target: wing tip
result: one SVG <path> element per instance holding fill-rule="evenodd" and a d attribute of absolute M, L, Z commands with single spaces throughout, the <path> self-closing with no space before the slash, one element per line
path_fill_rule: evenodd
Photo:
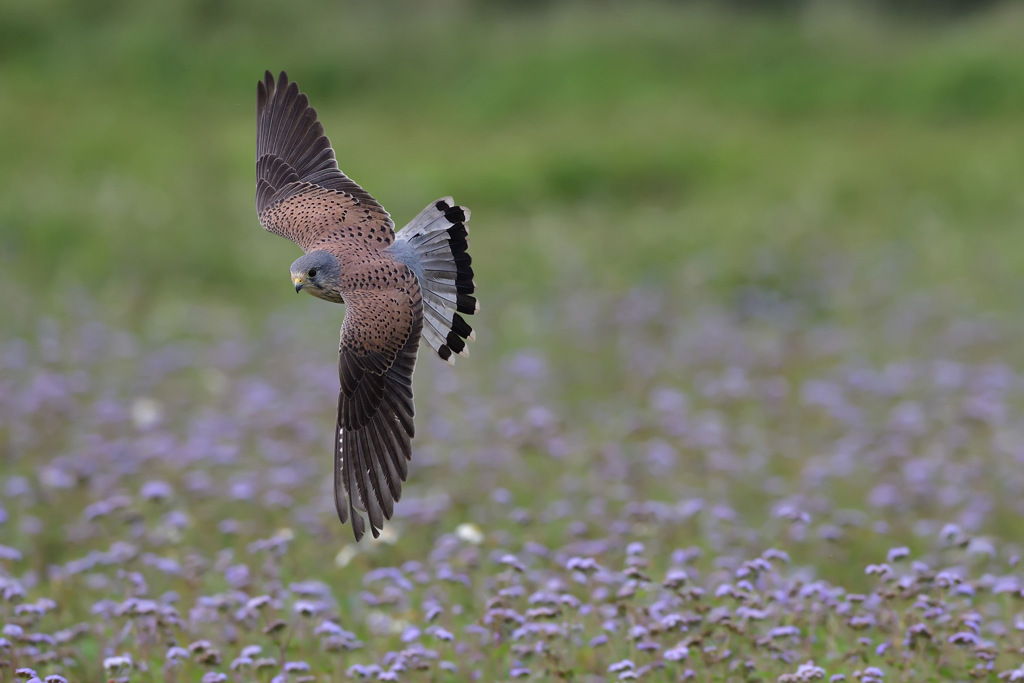
<path fill-rule="evenodd" d="M 258 93 L 262 94 L 264 90 L 268 98 L 279 90 L 286 90 L 290 85 L 297 86 L 294 82 L 290 82 L 286 71 L 282 70 L 276 80 L 271 71 L 266 69 L 262 80 L 258 81 Z"/>
<path fill-rule="evenodd" d="M 354 537 L 356 542 L 360 542 L 365 534 L 365 523 L 362 517 L 356 513 L 350 502 L 349 506 L 351 511 L 352 525 Z"/>

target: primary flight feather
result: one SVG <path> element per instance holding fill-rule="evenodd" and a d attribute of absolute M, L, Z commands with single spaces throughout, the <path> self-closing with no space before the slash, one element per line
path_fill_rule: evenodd
<path fill-rule="evenodd" d="M 365 534 L 365 522 L 357 510 L 367 513 L 372 534 L 378 536 L 385 519 L 390 519 L 408 472 L 414 426 L 412 375 L 421 338 L 443 359 L 453 364 L 453 354 L 467 355 L 466 344 L 475 334 L 462 316 L 478 311 L 467 239 L 470 210 L 455 205 L 450 197 L 434 201 L 396 235 L 392 219 L 375 199 L 338 169 L 334 151 L 313 106 L 283 71 L 276 81 L 269 71 L 257 87 L 256 209 L 263 228 L 297 243 L 306 253 L 291 265 L 290 272 L 295 289 L 346 306 L 339 349 L 340 388 L 334 444 L 334 493 L 338 517 L 344 524 L 350 516 L 357 542 Z"/>

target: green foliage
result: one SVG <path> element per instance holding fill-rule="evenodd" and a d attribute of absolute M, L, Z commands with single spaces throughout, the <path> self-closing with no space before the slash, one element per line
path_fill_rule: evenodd
<path fill-rule="evenodd" d="M 558 6 L 512 13 L 472 5 L 346 4 L 304 0 L 285 9 L 271 2 L 75 3 L 9 3 L 3 11 L 0 116 L 8 133 L 0 163 L 0 264 L 14 291 L 31 292 L 35 310 L 77 286 L 142 313 L 175 298 L 207 298 L 245 309 L 250 301 L 290 303 L 286 272 L 295 247 L 260 232 L 252 210 L 253 85 L 264 69 L 288 69 L 320 110 L 344 170 L 379 197 L 401 224 L 431 199 L 449 193 L 473 209 L 473 251 L 486 301 L 540 301 L 572 279 L 585 276 L 596 288 L 617 289 L 637 281 L 700 280 L 729 298 L 758 278 L 818 277 L 824 259 L 860 274 L 890 262 L 908 287 L 950 282 L 968 299 L 999 307 L 1017 279 L 1024 254 L 1012 236 L 1020 217 L 1019 185 L 1024 157 L 1024 50 L 1019 41 L 1024 15 L 1010 7 L 965 21 L 921 28 L 852 11 L 845 4 L 815 3 L 793 16 L 748 16 L 685 4 Z"/>

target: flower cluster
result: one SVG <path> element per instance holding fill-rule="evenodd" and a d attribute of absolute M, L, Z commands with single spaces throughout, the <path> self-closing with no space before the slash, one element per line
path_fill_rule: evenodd
<path fill-rule="evenodd" d="M 330 437 L 337 386 L 330 357 L 304 345 L 295 324 L 241 340 L 210 333 L 155 342 L 93 323 L 43 323 L 33 338 L 4 340 L 0 350 L 0 667 L 23 680 L 167 680 L 308 682 L 334 680 L 709 680 L 860 681 L 955 679 L 1024 680 L 1024 581 L 1017 521 L 1024 510 L 1024 377 L 1011 365 L 1016 337 L 975 321 L 943 318 L 917 300 L 897 304 L 883 335 L 775 313 L 738 318 L 725 309 L 685 310 L 667 296 L 640 290 L 621 300 L 569 297 L 557 337 L 587 340 L 593 358 L 560 351 L 558 341 L 450 370 L 424 354 L 417 376 L 418 429 L 409 483 L 381 539 L 356 545 L 335 518 L 330 477 Z"/>

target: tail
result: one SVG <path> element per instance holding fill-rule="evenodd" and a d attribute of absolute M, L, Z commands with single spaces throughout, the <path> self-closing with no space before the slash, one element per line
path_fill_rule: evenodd
<path fill-rule="evenodd" d="M 390 248 L 397 258 L 413 269 L 419 279 L 423 301 L 424 321 L 422 337 L 439 356 L 450 364 L 454 364 L 453 354 L 469 356 L 465 341 L 475 339 L 475 333 L 462 316 L 474 314 L 479 308 L 475 293 L 474 275 L 468 250 L 468 231 L 466 225 L 471 215 L 468 209 L 454 205 L 451 197 L 445 197 L 429 205 L 396 235 L 396 241 Z"/>

